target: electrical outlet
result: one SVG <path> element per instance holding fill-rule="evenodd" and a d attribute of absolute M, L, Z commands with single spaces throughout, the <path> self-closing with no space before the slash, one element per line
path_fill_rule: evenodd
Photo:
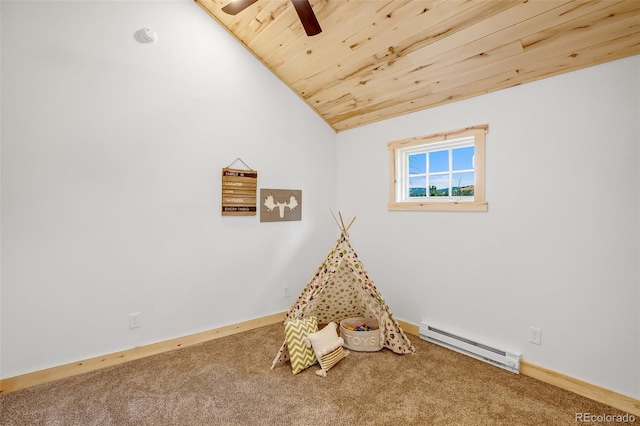
<path fill-rule="evenodd" d="M 141 320 L 140 313 L 131 313 L 129 316 L 129 328 L 132 329 L 141 327 Z"/>
<path fill-rule="evenodd" d="M 283 291 L 283 296 L 284 298 L 288 298 L 290 295 L 290 287 L 288 286 L 284 286 Z"/>
<path fill-rule="evenodd" d="M 530 327 L 529 332 L 529 342 L 530 342 L 534 344 L 541 345 L 541 329 L 533 327 Z"/>

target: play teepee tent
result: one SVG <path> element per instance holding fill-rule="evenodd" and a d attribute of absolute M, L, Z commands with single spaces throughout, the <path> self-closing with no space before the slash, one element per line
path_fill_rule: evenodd
<path fill-rule="evenodd" d="M 285 321 L 298 320 L 315 315 L 319 324 L 327 324 L 333 321 L 338 324 L 345 318 L 364 317 L 378 320 L 381 341 L 385 347 L 400 355 L 416 351 L 395 319 L 381 295 L 369 278 L 350 241 L 347 231 L 355 219 L 353 216 L 345 225 L 341 215 L 337 216 L 331 211 L 342 232 L 335 245 L 284 317 Z M 272 364 L 272 369 L 278 362 L 289 360 L 288 347 L 284 342 Z"/>

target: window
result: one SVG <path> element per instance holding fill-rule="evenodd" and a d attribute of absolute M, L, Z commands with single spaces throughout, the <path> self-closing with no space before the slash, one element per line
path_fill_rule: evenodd
<path fill-rule="evenodd" d="M 454 131 L 389 142 L 391 185 L 389 210 L 427 210 L 450 211 L 488 211 L 488 205 L 485 199 L 485 168 L 485 136 L 489 125 L 480 125 Z"/>

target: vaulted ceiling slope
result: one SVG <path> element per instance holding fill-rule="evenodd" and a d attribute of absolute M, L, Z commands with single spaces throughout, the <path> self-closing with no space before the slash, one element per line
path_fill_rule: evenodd
<path fill-rule="evenodd" d="M 343 130 L 577 69 L 640 53 L 640 0 L 607 1 L 565 0 L 390 0 L 310 0 L 322 30 L 320 34 L 308 38 L 290 0 L 259 0 L 235 16 L 226 14 L 220 10 L 232 0 L 195 0 L 338 132 Z"/>

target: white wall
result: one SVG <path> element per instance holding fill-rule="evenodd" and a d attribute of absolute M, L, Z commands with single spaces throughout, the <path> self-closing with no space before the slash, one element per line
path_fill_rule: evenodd
<path fill-rule="evenodd" d="M 640 397 L 640 323 L 639 228 L 640 56 L 628 58 L 347 131 L 338 134 L 338 206 L 359 217 L 351 232 L 356 249 L 396 316 L 415 324 L 425 320 L 505 349 L 521 352 L 525 360 L 636 398 Z M 487 123 L 489 127 L 487 138 L 487 196 L 490 211 L 484 213 L 412 212 L 388 212 L 388 141 Z M 542 346 L 528 343 L 529 326 L 542 328 Z"/>
<path fill-rule="evenodd" d="M 335 206 L 335 133 L 194 2 L 7 2 L 2 2 L 2 189 L 1 378 L 12 376 L 235 323 L 286 310 L 318 266 L 338 234 L 328 209 Z M 239 157 L 259 172 L 258 187 L 303 190 L 302 222 L 260 224 L 259 217 L 220 217 L 220 170 Z M 133 33 L 148 26 L 159 34 L 156 44 L 139 44 Z M 142 328 L 128 329 L 128 315 L 140 311 Z M 291 285 L 291 299 L 283 298 L 283 285 Z"/>

